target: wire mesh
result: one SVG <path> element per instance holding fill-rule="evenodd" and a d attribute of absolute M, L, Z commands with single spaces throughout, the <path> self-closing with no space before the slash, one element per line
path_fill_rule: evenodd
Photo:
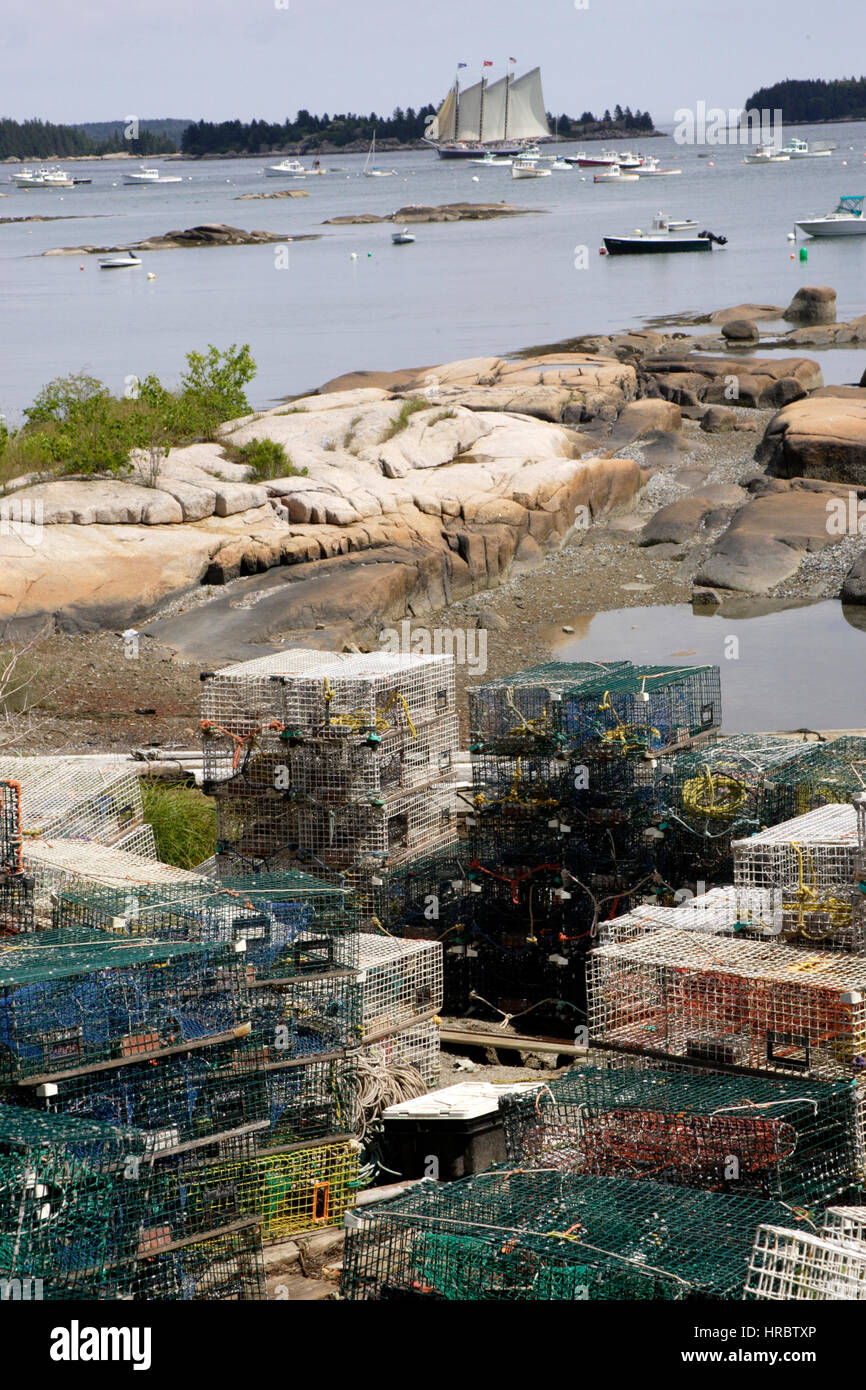
<path fill-rule="evenodd" d="M 128 848 L 105 845 L 80 839 L 53 836 L 49 838 L 28 840 L 25 847 L 27 867 L 34 877 L 38 895 L 44 897 L 68 884 L 113 886 L 118 887 L 141 885 L 194 885 L 201 882 L 201 875 L 166 864 Z"/>
<path fill-rule="evenodd" d="M 866 984 L 866 969 L 859 959 L 834 952 L 807 952 L 795 947 L 663 928 L 635 940 L 601 947 L 589 956 L 588 992 L 590 1033 L 594 1040 L 642 1048 L 669 1055 L 815 1077 L 849 1077 L 859 1072 L 866 1057 L 866 1009 L 863 991 Z"/>
<path fill-rule="evenodd" d="M 119 939 L 110 933 L 89 931 L 85 940 L 82 932 L 48 931 L 0 942 L 0 1078 L 8 1079 L 84 1068 L 110 1059 L 129 1060 L 195 1039 L 215 1038 L 240 1026 L 246 1009 L 246 970 L 243 954 L 232 947 Z"/>
<path fill-rule="evenodd" d="M 33 932 L 35 928 L 34 887 L 33 879 L 24 873 L 6 874 L 0 873 L 0 937 Z"/>
<path fill-rule="evenodd" d="M 866 1245 L 846 1244 L 836 1239 L 827 1239 L 824 1235 L 762 1223 L 758 1228 L 748 1270 L 743 1296 L 745 1300 L 794 1301 L 861 1301 L 866 1299 Z"/>
<path fill-rule="evenodd" d="M 267 1089 L 270 1129 L 257 1135 L 258 1149 L 265 1150 L 290 1144 L 310 1142 L 339 1134 L 354 1134 L 358 1126 L 358 1064 L 357 1055 L 289 1065 L 276 1063 L 264 1065 L 262 1071 Z"/>
<path fill-rule="evenodd" d="M 365 933 L 360 936 L 359 959 L 364 1035 L 392 1030 L 419 1017 L 441 1009 L 443 994 L 443 950 L 441 942 L 397 939 L 393 937 Z"/>
<path fill-rule="evenodd" d="M 719 667 L 710 666 L 678 667 L 636 666 L 624 672 L 611 671 L 604 681 L 563 693 L 560 709 L 561 730 L 567 742 L 580 748 L 592 747 L 623 755 L 670 748 L 690 738 L 712 731 L 720 726 L 722 710 Z"/>
<path fill-rule="evenodd" d="M 254 1220 L 240 1221 L 237 1229 L 166 1252 L 156 1253 L 138 1260 L 126 1278 L 118 1280 L 110 1297 L 144 1301 L 251 1301 L 266 1298 L 266 1292 L 260 1223 Z"/>
<path fill-rule="evenodd" d="M 215 1172 L 231 1194 L 232 1208 L 261 1219 L 264 1242 L 282 1239 L 297 1232 L 339 1225 L 358 1188 L 359 1147 L 353 1140 L 306 1146 L 289 1152 L 261 1154 L 249 1162 L 215 1164 Z M 188 1200 L 195 1203 L 198 1196 L 194 1183 L 190 1189 Z"/>
<path fill-rule="evenodd" d="M 360 990 L 355 972 L 332 970 L 325 974 L 301 977 L 276 984 L 268 982 L 258 983 L 251 991 L 251 1038 L 266 1062 L 284 1062 L 292 1059 L 309 1058 L 355 1046 L 360 1042 L 362 1031 Z"/>
<path fill-rule="evenodd" d="M 866 789 L 866 736 L 846 735 L 826 742 L 798 746 L 797 757 L 788 765 L 787 772 L 797 789 L 796 810 L 801 813 L 828 803 L 850 802 Z"/>
<path fill-rule="evenodd" d="M 108 844 L 115 843 L 143 821 L 143 800 L 138 776 L 129 770 L 129 763 L 118 760 L 101 762 L 97 760 L 60 756 L 0 757 L 0 779 L 16 781 L 20 785 L 22 828 L 25 837 L 60 835 Z"/>
<path fill-rule="evenodd" d="M 0 780 L 0 874 L 15 874 L 23 871 L 22 850 L 21 790 L 17 782 Z"/>
<path fill-rule="evenodd" d="M 585 1176 L 546 1170 L 510 1171 L 494 1170 L 445 1184 L 427 1180 L 406 1194 L 366 1209 L 346 1235 L 341 1292 L 346 1299 L 501 1300 L 505 1301 L 718 1298 L 740 1298 L 757 1224 L 784 1221 L 788 1208 L 756 1197 L 701 1192 L 646 1180 Z"/>
<path fill-rule="evenodd" d="M 733 1076 L 654 1063 L 645 1067 L 617 1068 L 579 1065 L 531 1093 L 506 1093 L 500 1099 L 507 1154 L 512 1163 L 606 1176 L 645 1177 L 718 1191 L 755 1192 L 789 1202 L 821 1202 L 850 1189 L 862 1175 L 863 1098 L 850 1082 L 821 1082 L 766 1076 Z"/>
<path fill-rule="evenodd" d="M 376 1067 L 401 1068 L 409 1067 L 417 1071 L 428 1090 L 438 1086 L 441 1066 L 440 1030 L 438 1022 L 428 1020 L 397 1030 L 366 1045 L 361 1050 L 360 1056 Z"/>
<path fill-rule="evenodd" d="M 217 943 L 245 942 L 247 968 L 259 979 L 278 978 L 355 967 L 358 959 L 358 925 L 356 916 L 347 908 L 345 891 L 302 873 L 297 872 L 218 881 L 200 880 L 157 887 L 66 889 L 57 896 L 54 908 L 54 925 L 70 930 L 99 928 L 123 935 Z"/>
<path fill-rule="evenodd" d="M 470 735 L 473 752 L 514 753 L 535 748 L 560 746 L 563 742 L 558 707 L 564 693 L 585 686 L 595 686 L 610 674 L 632 670 L 630 661 L 605 663 L 587 662 L 552 662 L 537 665 L 468 690 Z"/>

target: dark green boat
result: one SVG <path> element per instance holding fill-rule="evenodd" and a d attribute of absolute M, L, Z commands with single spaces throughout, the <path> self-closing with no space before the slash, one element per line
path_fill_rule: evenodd
<path fill-rule="evenodd" d="M 608 255 L 645 254 L 664 254 L 678 252 L 710 252 L 713 243 L 707 238 L 700 236 L 677 236 L 664 233 L 654 233 L 615 237 L 603 237 L 604 247 Z"/>

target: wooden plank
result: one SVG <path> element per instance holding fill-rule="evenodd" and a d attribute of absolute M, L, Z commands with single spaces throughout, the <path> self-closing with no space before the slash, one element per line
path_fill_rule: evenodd
<path fill-rule="evenodd" d="M 465 1047 L 490 1048 L 579 1057 L 586 1056 L 587 1048 L 562 1040 L 529 1037 L 518 1035 L 495 1032 L 477 1032 L 443 1025 L 440 1036 L 442 1043 Z"/>

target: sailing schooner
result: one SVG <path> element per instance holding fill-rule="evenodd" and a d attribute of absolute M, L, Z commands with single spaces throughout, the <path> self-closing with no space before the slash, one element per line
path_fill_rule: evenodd
<path fill-rule="evenodd" d="M 458 76 L 436 115 L 431 118 L 423 139 L 434 146 L 441 158 L 470 158 L 489 150 L 501 154 L 518 154 L 524 145 L 550 138 L 542 90 L 540 68 L 536 67 L 519 78 L 510 73 L 488 85 L 486 77 L 461 91 Z"/>

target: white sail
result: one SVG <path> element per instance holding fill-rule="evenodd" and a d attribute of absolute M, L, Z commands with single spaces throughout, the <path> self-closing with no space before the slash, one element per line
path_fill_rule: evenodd
<path fill-rule="evenodd" d="M 425 138 L 430 141 L 446 141 L 455 139 L 456 88 L 452 87 L 448 93 L 440 108 L 425 130 Z"/>
<path fill-rule="evenodd" d="M 483 83 L 479 82 L 460 92 L 457 107 L 456 133 L 454 138 L 460 141 L 476 141 L 480 139 L 480 126 Z"/>
<path fill-rule="evenodd" d="M 535 68 L 514 81 L 509 89 L 507 138 L 518 140 L 534 140 L 549 136 L 550 132 L 547 120 L 541 82 L 540 68 Z M 487 139 L 487 124 L 485 115 L 485 139 Z"/>
<path fill-rule="evenodd" d="M 502 142 L 505 137 L 506 91 L 507 78 L 504 77 L 486 87 L 484 96 L 482 130 L 481 138 L 485 142 Z"/>

